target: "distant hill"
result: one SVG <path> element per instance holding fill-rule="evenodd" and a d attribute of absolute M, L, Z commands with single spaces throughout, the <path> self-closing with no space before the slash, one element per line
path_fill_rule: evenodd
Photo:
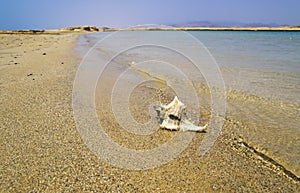
<path fill-rule="evenodd" d="M 171 24 L 171 26 L 176 27 L 275 27 L 286 26 L 290 26 L 285 24 L 269 23 L 247 23 L 228 21 L 221 21 L 217 22 L 205 21 L 193 21 L 191 22 L 182 23 L 176 24 Z"/>

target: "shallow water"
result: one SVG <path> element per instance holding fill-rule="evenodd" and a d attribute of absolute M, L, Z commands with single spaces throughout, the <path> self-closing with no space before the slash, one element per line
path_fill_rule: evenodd
<path fill-rule="evenodd" d="M 270 98 L 290 103 L 300 103 L 300 97 L 299 99 L 300 89 L 299 85 L 300 79 L 300 32 L 190 32 L 196 37 L 205 44 L 216 59 L 221 68 L 222 68 L 227 87 L 231 87 L 258 96 L 266 98 Z"/>
<path fill-rule="evenodd" d="M 84 35 L 79 38 L 77 50 L 83 58 L 85 52 L 95 45 L 94 58 L 84 58 L 91 61 L 91 69 L 107 69 L 106 73 L 112 73 L 121 77 L 121 81 L 128 81 L 132 85 L 137 84 L 142 80 L 159 81 L 168 85 L 173 89 L 178 86 L 182 100 L 192 109 L 195 100 L 189 100 L 194 92 L 193 82 L 200 82 L 209 87 L 207 80 L 212 81 L 215 75 L 214 71 L 206 70 L 211 68 L 212 61 L 203 54 L 207 48 L 215 60 L 221 72 L 227 91 L 227 108 L 226 117 L 235 120 L 241 124 L 239 132 L 259 148 L 264 153 L 294 173 L 300 175 L 300 130 L 299 126 L 300 120 L 299 116 L 300 112 L 300 32 L 225 32 L 219 31 L 215 32 L 209 31 L 179 32 L 157 32 L 123 32 L 116 35 L 108 41 L 100 41 L 110 37 L 111 33 L 99 33 Z M 203 56 L 203 61 L 189 61 L 188 54 Z M 138 46 L 121 49 L 126 42 L 130 44 L 135 42 Z M 144 37 L 147 38 L 147 44 L 138 41 Z M 201 63 L 200 70 L 195 67 L 194 62 Z M 192 35 L 196 39 L 181 38 Z M 202 42 L 204 46 L 199 49 L 200 43 L 196 41 Z M 121 89 L 125 91 L 127 87 L 123 85 Z M 200 100 L 199 105 L 205 105 Z M 172 49 L 173 45 L 179 50 Z M 163 46 L 167 42 L 169 47 Z M 98 64 L 103 66 L 98 68 Z"/>

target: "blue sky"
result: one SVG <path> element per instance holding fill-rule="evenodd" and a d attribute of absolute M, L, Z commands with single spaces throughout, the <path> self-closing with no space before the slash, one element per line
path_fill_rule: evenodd
<path fill-rule="evenodd" d="M 300 25 L 300 15 L 299 10 L 300 4 L 300 0 L 2 0 L 0 4 L 0 29 L 49 29 L 70 26 L 93 25 L 99 27 L 127 27 L 140 24 L 170 24 L 183 23 L 197 21 L 211 21 L 215 22 L 224 21 L 230 21 L 248 23 L 273 23 L 295 25 Z"/>

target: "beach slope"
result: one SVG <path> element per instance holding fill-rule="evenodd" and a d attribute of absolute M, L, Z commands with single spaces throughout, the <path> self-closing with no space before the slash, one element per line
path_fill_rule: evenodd
<path fill-rule="evenodd" d="M 110 191 L 131 192 L 211 192 L 215 191 L 262 192 L 299 192 L 299 180 L 291 177 L 267 160 L 263 159 L 244 143 L 232 132 L 236 126 L 234 122 L 226 121 L 224 130 L 215 144 L 205 156 L 199 156 L 197 152 L 199 145 L 205 134 L 197 133 L 195 138 L 189 146 L 179 157 L 160 167 L 141 171 L 132 171 L 114 167 L 100 160 L 88 149 L 79 136 L 73 116 L 72 107 L 72 87 L 76 71 L 81 59 L 74 52 L 78 34 L 67 33 L 61 34 L 16 34 L 0 34 L 0 134 L 1 152 L 0 161 L 0 192 L 106 192 Z M 113 120 L 109 115 L 99 112 L 99 117 L 106 120 L 107 128 L 112 131 L 117 128 L 112 124 Z M 136 97 L 138 103 L 142 103 L 143 97 Z M 122 134 L 114 136 L 122 141 Z M 144 92 L 153 92 L 148 90 Z"/>

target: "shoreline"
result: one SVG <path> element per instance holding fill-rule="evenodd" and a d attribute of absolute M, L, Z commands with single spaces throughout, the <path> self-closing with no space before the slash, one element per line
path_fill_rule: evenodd
<path fill-rule="evenodd" d="M 230 88 L 226 89 L 227 96 L 226 96 L 229 108 L 234 108 L 233 112 L 229 114 L 227 112 L 227 116 L 225 119 L 226 122 L 233 122 L 240 127 L 239 132 L 235 131 L 230 131 L 229 127 L 226 132 L 237 132 L 234 136 L 238 136 L 238 140 L 233 142 L 236 145 L 243 146 L 250 151 L 260 159 L 264 159 L 263 160 L 279 170 L 285 173 L 285 175 L 297 181 L 300 181 L 299 174 L 299 166 L 294 162 L 286 158 L 274 151 L 274 149 L 270 149 L 266 147 L 262 144 L 257 141 L 253 140 L 253 136 L 241 135 L 241 133 L 246 132 L 246 134 L 249 127 L 253 129 L 253 123 L 249 124 L 249 120 L 245 120 L 242 118 L 245 114 L 235 109 L 235 105 L 242 106 L 253 106 L 253 101 L 256 101 L 255 105 L 259 106 L 263 106 L 265 108 L 272 108 L 276 109 L 278 104 L 280 104 L 282 108 L 291 105 L 290 103 L 282 102 L 282 101 L 273 99 L 256 96 L 245 92 Z M 145 70 L 133 67 L 129 64 L 128 64 L 132 69 L 133 72 L 142 76 L 146 79 L 149 78 L 155 79 L 157 83 L 153 86 L 146 85 L 143 87 L 154 90 L 158 92 L 162 90 L 166 85 L 166 81 L 158 77 L 154 76 L 150 73 Z M 206 103 L 209 103 L 209 90 L 203 83 L 199 82 L 193 82 L 194 86 L 197 85 L 199 91 L 198 95 L 203 99 L 205 98 Z M 168 96 L 169 101 L 165 100 L 164 103 L 168 103 L 175 96 Z M 204 114 L 209 114 L 209 107 L 206 107 Z M 126 65 L 124 62 L 118 61 L 114 61 L 121 65 Z M 159 98 L 165 98 L 167 97 L 161 96 Z M 260 125 L 260 127 L 265 127 L 265 125 Z M 106 103 L 110 103 L 107 100 Z M 238 114 L 242 114 L 239 117 Z"/>
<path fill-rule="evenodd" d="M 254 31 L 252 32 L 258 31 L 269 32 L 267 31 L 274 32 L 300 32 L 300 26 L 293 26 L 271 27 L 139 27 L 117 28 L 98 27 L 92 26 L 77 26 L 75 27 L 68 27 L 59 29 L 39 30 L 0 30 L 0 34 L 52 34 L 56 35 L 70 33 L 83 33 L 100 32 L 104 32 L 127 31 Z"/>
<path fill-rule="evenodd" d="M 96 32 L 104 32 L 106 28 L 99 28 L 92 26 L 78 26 L 74 27 L 68 27 L 59 29 L 55 29 L 43 30 L 44 29 L 38 30 L 33 29 L 25 30 L 0 30 L 0 34 L 19 34 L 36 35 L 43 35 L 41 34 L 50 35 L 57 35 L 73 33 L 78 34 Z"/>
<path fill-rule="evenodd" d="M 298 27 L 154 27 L 126 28 L 109 28 L 104 31 L 264 31 L 277 32 L 275 31 L 281 32 L 279 31 L 285 32 L 292 31 L 296 32 L 300 32 L 300 27 L 296 26 Z"/>
<path fill-rule="evenodd" d="M 86 147 L 78 133 L 72 110 L 72 88 L 75 75 L 81 59 L 74 50 L 80 33 L 66 33 L 61 35 L 51 34 L 37 35 L 25 34 L 1 34 L 0 65 L 0 99 L 1 103 L 0 118 L 1 157 L 0 162 L 2 169 L 0 173 L 1 178 L 0 190 L 10 192 L 28 192 L 33 191 L 42 192 L 125 191 L 144 191 L 148 192 L 159 191 L 233 191 L 282 191 L 297 192 L 300 188 L 299 181 L 286 176 L 284 172 L 256 156 L 254 151 L 246 147 L 234 131 L 239 128 L 236 123 L 228 121 L 224 126 L 224 130 L 215 144 L 207 154 L 201 157 L 197 153 L 198 147 L 205 134 L 198 133 L 186 150 L 181 153 L 177 158 L 157 168 L 147 170 L 133 171 L 115 167 L 99 159 Z M 143 149 L 161 143 L 173 135 L 167 131 L 161 130 L 154 139 L 150 136 L 145 138 L 134 137 L 119 128 L 111 114 L 100 108 L 97 112 L 112 137 L 122 144 L 131 147 L 132 140 Z M 149 100 L 154 99 L 159 95 L 164 95 L 164 102 L 171 100 L 172 96 L 167 94 L 159 93 L 147 87 L 140 87 L 134 94 L 132 100 L 136 102 L 136 109 L 133 109 L 133 114 L 139 116 L 141 112 L 146 111 L 138 104 L 143 104 L 145 93 L 149 93 Z M 142 120 L 147 118 L 144 114 L 136 118 Z M 109 99 L 105 94 L 103 100 Z M 111 83 L 109 79 L 104 85 Z"/>

